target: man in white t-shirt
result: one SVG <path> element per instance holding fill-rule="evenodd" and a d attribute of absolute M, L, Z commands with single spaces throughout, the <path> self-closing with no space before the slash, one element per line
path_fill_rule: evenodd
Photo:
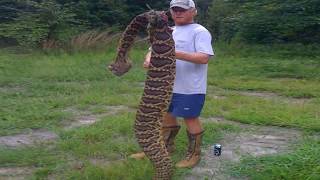
<path fill-rule="evenodd" d="M 173 28 L 173 37 L 175 42 L 176 56 L 176 76 L 173 89 L 173 95 L 168 112 L 164 117 L 162 130 L 167 149 L 171 154 L 174 149 L 174 140 L 180 128 L 180 127 L 176 119 L 178 117 L 182 117 L 187 127 L 187 133 L 189 141 L 188 149 L 185 158 L 176 164 L 176 167 L 182 168 L 195 166 L 200 161 L 200 148 L 202 136 L 204 131 L 199 120 L 199 117 L 204 104 L 207 84 L 207 71 L 209 58 L 214 55 L 211 43 L 211 36 L 208 30 L 199 24 L 194 23 L 194 18 L 197 13 L 193 0 L 172 0 L 170 3 L 170 11 L 175 24 Z M 143 67 L 148 68 L 150 62 L 151 52 L 148 52 Z M 131 157 L 138 159 L 144 157 L 144 153 L 131 154 Z"/>

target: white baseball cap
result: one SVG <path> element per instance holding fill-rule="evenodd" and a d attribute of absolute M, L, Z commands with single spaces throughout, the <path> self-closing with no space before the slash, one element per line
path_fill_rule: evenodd
<path fill-rule="evenodd" d="M 172 0 L 170 3 L 170 8 L 177 7 L 182 7 L 180 8 L 186 9 L 195 8 L 195 4 L 193 0 Z"/>

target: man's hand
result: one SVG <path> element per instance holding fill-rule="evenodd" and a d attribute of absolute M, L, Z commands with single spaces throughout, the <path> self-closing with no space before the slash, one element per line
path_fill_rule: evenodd
<path fill-rule="evenodd" d="M 148 69 L 150 65 L 151 55 L 151 51 L 150 51 L 146 54 L 145 58 L 145 62 L 144 60 L 143 67 L 147 69 Z"/>
<path fill-rule="evenodd" d="M 176 55 L 175 53 L 177 59 L 179 59 L 187 61 L 198 64 L 207 64 L 210 58 L 210 55 L 203 53 L 198 52 L 190 53 L 179 51 L 175 51 Z"/>

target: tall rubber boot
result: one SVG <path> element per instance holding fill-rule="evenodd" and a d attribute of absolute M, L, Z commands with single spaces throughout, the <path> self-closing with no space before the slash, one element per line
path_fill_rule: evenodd
<path fill-rule="evenodd" d="M 176 167 L 179 168 L 186 168 L 193 167 L 200 161 L 201 151 L 201 147 L 202 136 L 204 131 L 201 132 L 196 134 L 192 134 L 187 131 L 188 139 L 189 140 L 188 149 L 185 158 L 176 164 Z"/>
<path fill-rule="evenodd" d="M 180 129 L 180 127 L 178 124 L 177 126 L 163 127 L 161 132 L 166 146 L 167 150 L 169 153 L 170 154 L 174 152 L 175 148 L 174 142 L 175 138 L 178 133 Z M 139 159 L 143 159 L 145 157 L 145 153 L 143 152 L 137 152 L 139 153 L 132 154 L 129 156 L 130 158 Z"/>

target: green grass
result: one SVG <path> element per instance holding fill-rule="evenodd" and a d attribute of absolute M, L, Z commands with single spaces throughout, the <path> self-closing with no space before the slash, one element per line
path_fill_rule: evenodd
<path fill-rule="evenodd" d="M 239 176 L 244 175 L 250 179 L 255 180 L 279 179 L 294 180 L 306 179 L 311 180 L 315 180 L 320 179 L 320 161 L 319 157 L 320 147 L 320 143 L 319 139 L 313 139 L 310 138 L 302 140 L 301 144 L 295 146 L 295 151 L 291 153 L 273 156 L 269 156 L 258 158 L 248 157 L 244 159 L 238 164 L 229 169 L 233 174 L 235 176 Z"/>
<path fill-rule="evenodd" d="M 224 93 L 225 98 L 219 99 L 215 99 L 208 97 L 206 101 L 206 106 L 204 107 L 203 116 L 205 117 L 218 116 L 222 116 L 227 119 L 241 122 L 250 124 L 271 125 L 292 127 L 301 129 L 308 130 L 320 131 L 320 116 L 319 102 L 313 101 L 307 102 L 295 103 L 278 98 L 271 99 L 267 98 L 255 97 L 246 96 L 232 93 Z"/>
<path fill-rule="evenodd" d="M 82 112 L 90 112 L 94 114 L 108 112 L 108 106 L 114 106 L 121 105 L 136 109 L 142 93 L 142 83 L 145 79 L 145 71 L 142 67 L 146 46 L 138 45 L 131 54 L 134 64 L 130 72 L 122 77 L 116 77 L 106 70 L 106 65 L 112 62 L 115 55 L 115 46 L 108 47 L 105 52 L 94 51 L 71 53 L 53 53 L 45 54 L 37 52 L 16 54 L 0 51 L 0 136 L 16 134 L 34 129 L 45 129 L 56 132 L 60 137 L 57 142 L 28 148 L 11 149 L 0 147 L 0 167 L 28 166 L 36 168 L 33 179 L 44 179 L 50 176 L 60 179 L 151 179 L 153 171 L 149 160 L 137 161 L 129 159 L 127 155 L 140 150 L 133 135 L 134 112 L 126 112 L 122 111 L 117 114 L 102 117 L 98 123 L 65 131 L 64 126 Z M 259 46 L 231 45 L 217 44 L 216 49 L 216 57 L 209 63 L 208 82 L 209 86 L 207 98 L 202 117 L 222 116 L 230 120 L 253 124 L 293 127 L 312 134 L 320 131 L 320 56 L 316 53 L 320 50 L 313 46 L 307 47 L 301 45 L 280 47 L 276 46 Z M 294 177 L 307 177 L 317 179 L 319 170 L 319 149 L 320 145 L 318 140 L 307 140 L 289 154 L 259 158 L 248 158 L 232 168 L 233 174 L 237 176 L 247 176 L 258 179 L 295 179 Z M 233 126 L 211 123 L 205 123 L 204 146 L 208 146 L 222 138 L 222 132 L 233 132 L 239 130 Z M 187 143 L 184 126 L 177 137 L 177 151 L 172 158 L 175 162 L 181 159 L 185 152 Z M 273 92 L 276 96 L 268 98 L 242 95 L 241 91 Z M 174 179 L 182 179 L 191 169 L 183 170 L 175 170 Z M 91 159 L 98 159 L 106 163 L 102 165 L 94 164 Z M 294 98 L 311 98 L 302 103 Z M 290 175 L 289 166 L 293 173 Z M 223 98 L 213 98 L 215 96 Z"/>
<path fill-rule="evenodd" d="M 259 46 L 250 48 L 238 46 L 238 49 L 229 49 L 231 48 L 221 49 L 222 53 L 217 55 L 211 66 L 209 68 L 209 73 L 208 84 L 226 89 L 241 90 L 250 90 L 274 92 L 285 96 L 294 97 L 320 97 L 320 64 L 319 55 L 310 53 L 310 56 L 301 56 L 301 54 L 295 55 L 296 51 L 303 51 L 297 47 L 292 49 L 292 55 L 289 56 L 287 50 L 272 48 L 264 46 L 259 48 Z M 305 46 L 305 51 L 309 52 L 310 50 L 307 51 Z"/>
<path fill-rule="evenodd" d="M 142 92 L 140 87 L 136 84 L 128 86 L 129 82 L 144 82 L 144 72 L 137 73 L 137 69 L 131 70 L 134 74 L 128 78 L 116 78 L 105 70 L 106 63 L 112 61 L 113 53 L 96 55 L 93 53 L 87 53 L 85 54 L 66 55 L 66 54 L 46 56 L 40 55 L 22 57 L 13 55 L 1 56 L 1 63 L 3 67 L 0 75 L 1 91 L 1 108 L 0 135 L 16 133 L 28 128 L 51 128 L 58 127 L 63 120 L 68 117 L 68 113 L 61 111 L 69 106 L 101 105 L 123 105 L 134 106 L 138 100 Z"/>

